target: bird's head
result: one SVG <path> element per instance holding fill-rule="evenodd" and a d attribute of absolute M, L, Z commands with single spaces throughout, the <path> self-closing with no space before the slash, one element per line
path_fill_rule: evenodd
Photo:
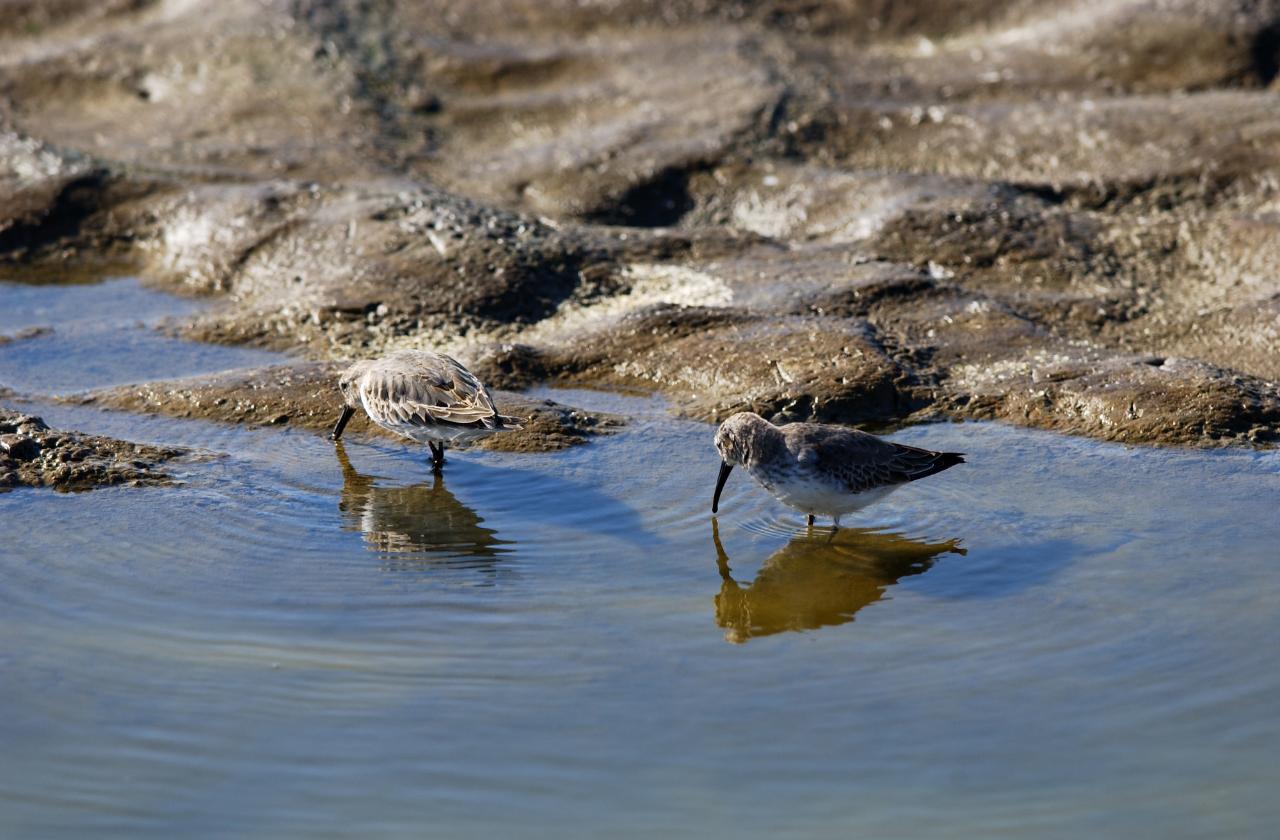
<path fill-rule="evenodd" d="M 361 405 L 358 387 L 358 381 L 368 367 L 369 361 L 358 361 L 345 370 L 340 376 L 338 382 L 338 387 L 343 399 L 343 403 L 345 407 L 355 408 Z"/>
<path fill-rule="evenodd" d="M 754 459 L 763 438 L 777 428 L 758 415 L 750 412 L 739 412 L 729 417 L 720 425 L 715 437 L 715 445 L 722 461 L 713 498 L 712 513 L 718 512 L 718 504 L 722 490 L 733 467 L 737 465 L 748 465 Z"/>
<path fill-rule="evenodd" d="M 359 361 L 347 368 L 340 376 L 338 382 L 338 388 L 342 396 L 343 404 L 340 416 L 331 435 L 331 439 L 335 441 L 339 440 L 355 409 L 361 405 L 358 382 L 371 363 L 367 361 Z"/>
<path fill-rule="evenodd" d="M 715 445 L 724 463 L 732 466 L 748 464 L 752 459 L 762 436 L 775 427 L 759 415 L 749 412 L 739 412 L 726 419 L 717 430 L 715 437 Z"/>

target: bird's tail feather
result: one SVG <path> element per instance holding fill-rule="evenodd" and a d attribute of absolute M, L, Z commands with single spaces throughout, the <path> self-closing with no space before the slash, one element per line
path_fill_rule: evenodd
<path fill-rule="evenodd" d="M 518 431 L 524 428 L 523 424 L 526 418 L 510 416 L 498 415 L 494 418 L 498 421 L 497 428 L 502 431 Z"/>
<path fill-rule="evenodd" d="M 937 456 L 927 468 L 911 477 L 913 481 L 936 474 L 958 464 L 966 463 L 963 453 L 947 452 L 940 452 Z"/>

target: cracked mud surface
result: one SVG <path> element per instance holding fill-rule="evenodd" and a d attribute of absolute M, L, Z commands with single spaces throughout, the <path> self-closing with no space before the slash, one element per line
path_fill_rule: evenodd
<path fill-rule="evenodd" d="M 1275 442 L 1280 407 L 1280 1 L 1066 2 L 1044 0 L 783 2 L 449 2 L 231 0 L 211 10 L 188 2 L 62 3 L 21 4 L 0 33 L 0 265 L 7 272 L 51 272 L 69 263 L 127 265 L 152 279 L 212 295 L 220 304 L 182 328 L 194 338 L 286 348 L 323 362 L 428 346 L 460 355 L 499 388 L 543 382 L 659 390 L 680 410 L 709 421 L 746 407 L 782 418 L 877 424 L 946 417 L 990 418 L 1117 441 L 1193 445 Z M 253 422 L 309 416 L 283 395 L 254 410 Z M 217 418 L 223 407 L 179 399 L 180 411 Z M 254 383 L 226 383 L 227 401 L 252 399 Z"/>

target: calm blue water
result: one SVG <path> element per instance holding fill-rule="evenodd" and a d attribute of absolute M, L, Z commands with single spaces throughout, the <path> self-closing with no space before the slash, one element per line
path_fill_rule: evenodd
<path fill-rule="evenodd" d="M 116 278 L 101 283 L 66 286 L 32 285 L 0 281 L 0 336 L 12 336 L 30 328 L 43 328 L 48 331 L 27 340 L 0 342 L 0 385 L 24 394 L 65 394 L 86 389 L 263 365 L 281 359 L 279 355 L 251 349 L 198 344 L 170 337 L 155 328 L 160 324 L 198 312 L 200 301 L 161 294 L 142 285 L 134 278 Z"/>
<path fill-rule="evenodd" d="M 421 449 L 352 438 L 341 450 L 319 436 L 282 429 L 248 430 L 40 402 L 22 406 L 58 426 L 194 447 L 215 457 L 177 465 L 179 487 L 0 494 L 0 745 L 0 837 L 572 837 L 576 836 L 821 837 L 1264 837 L 1280 817 L 1280 656 L 1273 641 L 1280 629 L 1280 454 L 1131 449 L 988 424 L 918 426 L 896 439 L 969 453 L 969 463 L 902 491 L 829 541 L 735 472 L 716 520 L 708 512 L 717 463 L 708 426 L 672 419 L 654 402 L 571 391 L 561 401 L 624 412 L 636 418 L 622 433 L 558 455 L 457 452 L 436 481 Z M 213 364 L 226 349 L 186 346 Z"/>

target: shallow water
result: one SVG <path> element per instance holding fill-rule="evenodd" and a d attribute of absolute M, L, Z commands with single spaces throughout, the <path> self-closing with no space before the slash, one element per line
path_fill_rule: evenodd
<path fill-rule="evenodd" d="M 195 447 L 218 457 L 179 465 L 180 487 L 0 494 L 0 668 L 0 836 L 349 836 L 546 836 L 983 836 L 1265 836 L 1280 815 L 1277 633 L 1280 454 L 1132 449 L 987 424 L 917 426 L 896 439 L 969 453 L 968 464 L 902 491 L 833 537 L 777 505 L 744 475 L 730 478 L 718 519 L 708 514 L 716 463 L 708 426 L 672 419 L 654 402 L 583 392 L 554 392 L 562 401 L 635 415 L 624 432 L 555 456 L 454 452 L 442 480 L 432 477 L 424 449 L 352 438 L 342 447 L 290 429 L 249 430 L 40 402 L 25 407 L 57 426 Z M 214 366 L 225 348 L 184 348 Z"/>
<path fill-rule="evenodd" d="M 0 336 L 13 336 L 30 329 L 42 330 L 38 336 L 0 343 L 0 384 L 19 392 L 51 395 L 109 386 L 267 364 L 281 356 L 252 349 L 198 344 L 167 336 L 156 328 L 168 320 L 195 313 L 201 305 L 198 300 L 161 294 L 140 284 L 136 278 L 114 278 L 100 283 L 65 286 L 22 284 L 0 280 Z"/>

